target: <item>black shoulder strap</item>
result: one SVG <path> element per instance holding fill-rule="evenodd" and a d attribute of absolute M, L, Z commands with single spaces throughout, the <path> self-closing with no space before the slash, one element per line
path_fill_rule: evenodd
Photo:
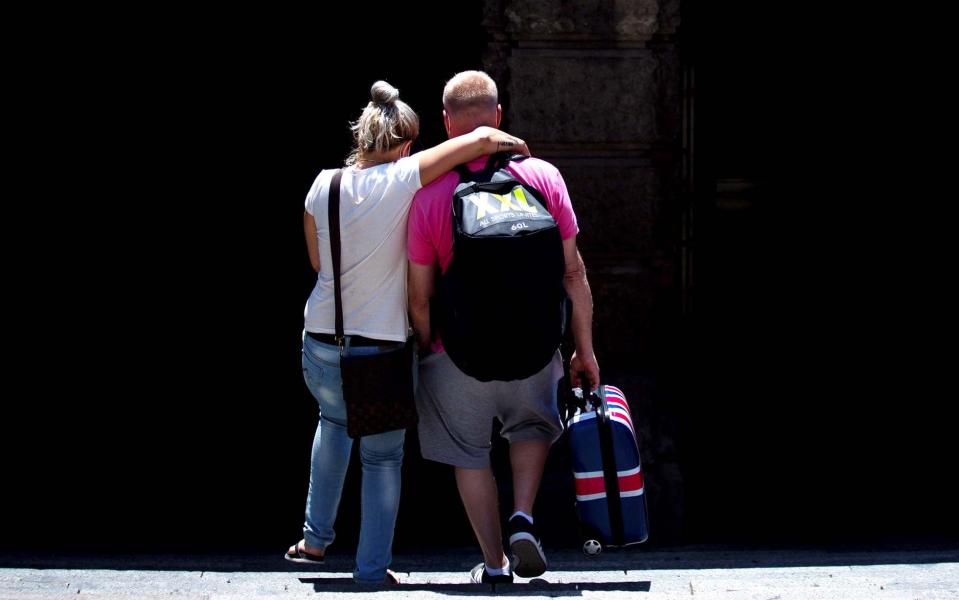
<path fill-rule="evenodd" d="M 343 317 L 341 291 L 340 266 L 341 248 L 339 214 L 340 210 L 340 186 L 342 175 L 342 169 L 338 169 L 334 174 L 330 184 L 328 203 L 328 215 L 330 234 L 331 253 L 333 269 L 334 285 L 335 329 L 335 335 L 338 341 L 342 339 L 344 335 Z"/>
<path fill-rule="evenodd" d="M 511 159 L 511 155 L 507 152 L 493 153 L 489 159 L 486 166 L 486 171 L 491 175 L 496 171 L 507 166 Z"/>
<path fill-rule="evenodd" d="M 516 160 L 518 157 L 527 158 L 522 155 L 511 155 L 505 152 L 491 154 L 484 169 L 477 172 L 470 171 L 464 164 L 456 165 L 455 170 L 459 175 L 461 181 L 479 180 L 486 181 L 490 179 L 495 172 L 507 166 L 511 160 Z"/>
<path fill-rule="evenodd" d="M 456 166 L 454 170 L 456 171 L 460 178 L 460 182 L 465 181 L 472 179 L 474 177 L 475 173 L 466 168 L 465 164 L 461 164 Z"/>
<path fill-rule="evenodd" d="M 612 546 L 623 546 L 625 535 L 617 465 L 616 466 L 612 426 L 602 386 L 597 391 L 599 404 L 596 411 L 596 417 L 600 441 L 608 514 L 612 538 Z"/>

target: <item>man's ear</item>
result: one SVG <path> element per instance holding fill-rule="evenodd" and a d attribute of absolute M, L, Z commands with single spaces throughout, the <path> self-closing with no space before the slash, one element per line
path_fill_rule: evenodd
<path fill-rule="evenodd" d="M 411 150 L 411 149 L 413 142 L 412 140 L 411 140 L 404 143 L 403 148 L 401 154 L 402 157 L 406 157 L 410 156 Z"/>
<path fill-rule="evenodd" d="M 498 130 L 500 128 L 500 124 L 502 119 L 502 109 L 500 104 L 497 104 L 496 111 L 496 117 L 495 126 Z"/>
<path fill-rule="evenodd" d="M 445 109 L 443 111 L 443 119 L 445 130 L 449 138 L 451 134 L 451 122 L 450 117 Z"/>

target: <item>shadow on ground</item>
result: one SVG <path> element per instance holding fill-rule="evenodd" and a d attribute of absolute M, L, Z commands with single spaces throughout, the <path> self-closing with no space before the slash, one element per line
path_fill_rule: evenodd
<path fill-rule="evenodd" d="M 525 583 L 518 583 L 503 585 L 492 585 L 488 584 L 480 586 L 472 583 L 453 584 L 449 583 L 402 583 L 399 587 L 404 593 L 414 591 L 426 591 L 450 595 L 472 595 L 494 593 L 498 595 L 514 596 L 531 595 L 541 596 L 545 594 L 552 596 L 579 596 L 585 591 L 617 591 L 650 592 L 651 581 L 621 582 L 576 582 L 554 583 L 538 578 Z M 350 578 L 338 577 L 334 578 L 298 578 L 301 583 L 312 584 L 315 592 L 343 592 L 366 593 L 372 588 L 355 585 Z"/>
<path fill-rule="evenodd" d="M 605 551 L 597 558 L 588 558 L 575 550 L 547 551 L 551 571 L 583 572 L 612 571 L 639 571 L 673 569 L 759 568 L 818 566 L 836 566 L 959 562 L 959 544 L 867 548 L 753 548 L 745 550 L 725 547 L 688 547 L 646 552 L 642 548 Z M 282 550 L 275 555 L 251 554 L 158 555 L 138 554 L 119 555 L 10 553 L 0 554 L 0 568 L 228 572 L 308 572 L 348 573 L 353 570 L 353 556 L 330 554 L 324 566 L 301 566 L 283 560 Z M 460 548 L 437 548 L 415 554 L 395 556 L 392 569 L 399 572 L 467 572 L 482 559 L 477 550 Z"/>

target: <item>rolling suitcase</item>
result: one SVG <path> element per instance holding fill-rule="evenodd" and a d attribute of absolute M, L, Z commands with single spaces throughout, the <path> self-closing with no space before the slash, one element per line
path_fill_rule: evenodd
<path fill-rule="evenodd" d="M 648 536 L 648 525 L 646 501 L 640 457 L 630 410 L 623 392 L 614 386 L 600 386 L 596 392 L 590 393 L 587 401 L 580 401 L 579 408 L 569 419 L 569 436 L 575 482 L 576 506 L 582 532 L 583 552 L 588 556 L 597 556 L 604 547 L 621 547 L 644 542 Z"/>

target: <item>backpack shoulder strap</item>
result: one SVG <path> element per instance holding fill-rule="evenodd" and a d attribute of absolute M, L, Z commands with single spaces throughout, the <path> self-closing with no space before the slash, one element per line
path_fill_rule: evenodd
<path fill-rule="evenodd" d="M 491 155 L 487 163 L 484 173 L 490 176 L 494 173 L 504 168 L 508 165 L 512 158 L 510 154 L 506 152 L 499 152 Z"/>
<path fill-rule="evenodd" d="M 505 152 L 491 154 L 488 159 L 485 168 L 480 171 L 470 171 L 464 164 L 456 165 L 455 170 L 460 177 L 460 181 L 489 181 L 493 174 L 507 166 L 511 161 L 524 159 L 528 157 L 521 155 L 511 155 Z"/>
<path fill-rule="evenodd" d="M 475 173 L 466 168 L 465 164 L 459 164 L 454 169 L 460 177 L 460 181 L 468 181 L 474 178 Z"/>

